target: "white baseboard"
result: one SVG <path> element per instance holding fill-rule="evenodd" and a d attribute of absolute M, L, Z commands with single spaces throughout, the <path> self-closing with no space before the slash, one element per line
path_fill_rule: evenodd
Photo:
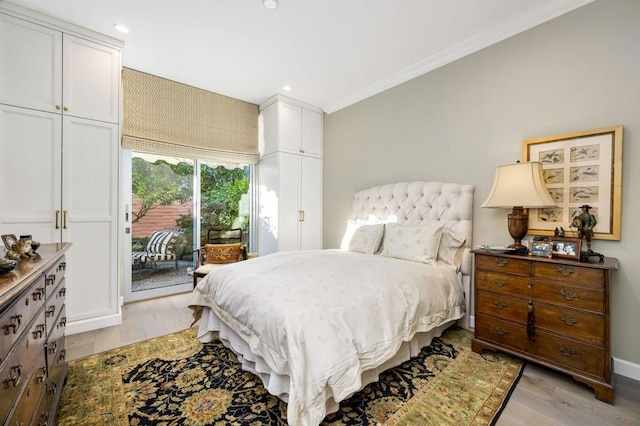
<path fill-rule="evenodd" d="M 119 313 L 111 315 L 88 319 L 69 322 L 66 324 L 65 333 L 67 335 L 71 335 L 117 325 L 122 324 L 122 315 L 120 311 Z"/>
<path fill-rule="evenodd" d="M 613 369 L 614 373 L 640 382 L 640 364 L 636 364 L 628 361 L 613 357 Z"/>

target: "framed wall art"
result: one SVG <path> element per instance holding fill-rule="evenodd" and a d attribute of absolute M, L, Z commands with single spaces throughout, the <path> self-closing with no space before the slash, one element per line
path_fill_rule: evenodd
<path fill-rule="evenodd" d="M 527 140 L 523 140 L 523 161 L 538 161 L 542 163 L 545 182 L 550 194 L 557 204 L 555 208 L 529 209 L 529 234 L 553 236 L 556 228 L 562 227 L 568 231 L 569 236 L 577 231 L 572 225 L 573 219 L 581 213 L 581 206 L 590 205 L 590 213 L 596 217 L 598 223 L 594 229 L 593 239 L 620 240 L 621 232 L 621 206 L 623 125 Z"/>

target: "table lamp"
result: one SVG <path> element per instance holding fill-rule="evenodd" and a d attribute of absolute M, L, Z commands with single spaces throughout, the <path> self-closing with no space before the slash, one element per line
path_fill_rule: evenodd
<path fill-rule="evenodd" d="M 528 232 L 528 213 L 524 208 L 544 208 L 557 206 L 545 186 L 542 168 L 542 164 L 538 162 L 528 162 L 522 163 L 518 162 L 514 164 L 506 165 L 496 167 L 495 176 L 493 186 L 489 195 L 481 207 L 488 208 L 513 208 L 508 217 L 508 230 L 515 243 L 508 246 L 522 252 L 528 250 L 521 242 Z"/>

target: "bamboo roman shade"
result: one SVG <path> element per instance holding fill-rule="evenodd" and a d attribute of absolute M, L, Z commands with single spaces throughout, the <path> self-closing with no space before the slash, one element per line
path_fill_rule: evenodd
<path fill-rule="evenodd" d="M 258 143 L 258 106 L 253 104 L 127 68 L 123 68 L 123 114 L 122 143 L 123 147 L 142 152 L 182 157 L 196 158 L 218 162 L 226 162 L 246 164 L 256 164 L 259 158 Z"/>

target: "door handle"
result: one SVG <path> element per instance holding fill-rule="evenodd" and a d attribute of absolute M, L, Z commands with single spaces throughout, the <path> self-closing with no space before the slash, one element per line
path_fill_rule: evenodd
<path fill-rule="evenodd" d="M 304 217 L 304 211 L 299 211 L 299 221 L 302 222 L 305 220 Z"/>
<path fill-rule="evenodd" d="M 63 210 L 63 229 L 67 229 L 67 215 L 68 211 L 67 210 Z"/>
<path fill-rule="evenodd" d="M 55 229 L 59 229 L 59 218 L 60 210 L 55 210 Z"/>

